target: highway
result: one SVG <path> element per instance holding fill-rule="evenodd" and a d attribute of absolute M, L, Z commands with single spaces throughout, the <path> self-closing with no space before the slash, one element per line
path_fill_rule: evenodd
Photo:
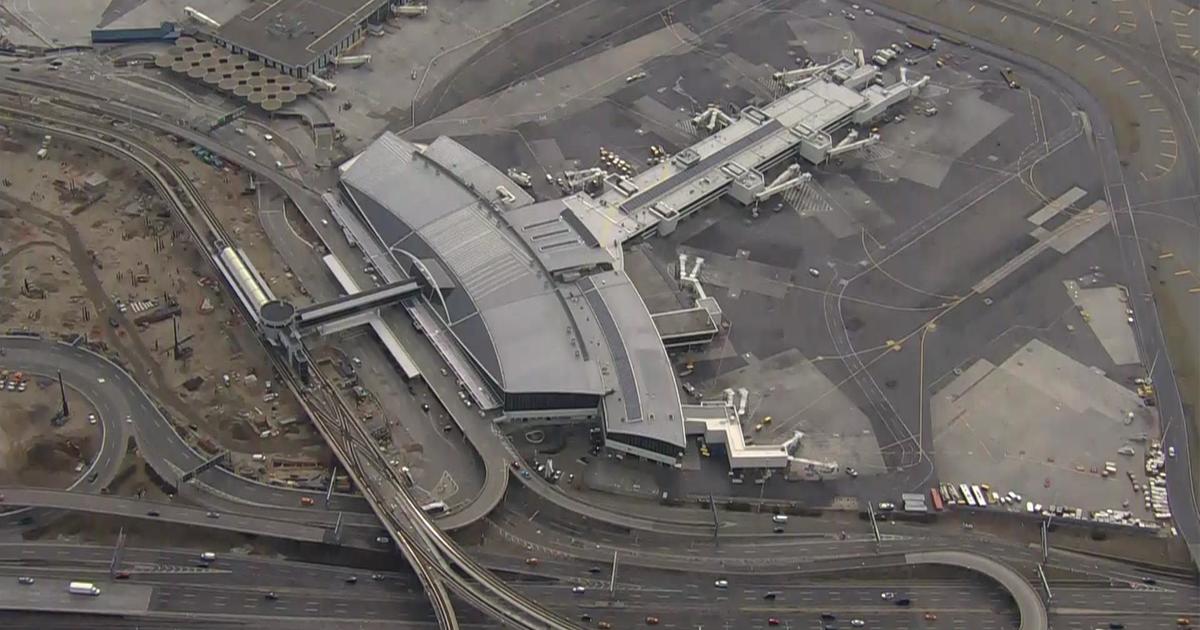
<path fill-rule="evenodd" d="M 625 627 L 640 625 L 645 614 L 660 616 L 663 627 L 690 628 L 711 623 L 753 628 L 764 627 L 771 616 L 794 625 L 816 621 L 822 611 L 835 614 L 844 627 L 849 619 L 864 619 L 870 628 L 933 627 L 1011 628 L 1018 618 L 1011 595 L 981 575 L 914 578 L 899 574 L 736 576 L 719 573 L 693 573 L 686 584 L 677 583 L 678 572 L 623 566 L 613 595 L 608 594 L 608 575 L 563 572 L 543 564 L 539 580 L 514 575 L 509 581 L 525 594 L 574 616 L 586 614 Z M 138 585 L 153 589 L 144 614 L 152 618 L 173 614 L 212 619 L 394 620 L 413 624 L 433 622 L 416 578 L 411 574 L 386 572 L 380 581 L 370 579 L 371 570 L 221 553 L 211 567 L 196 566 L 197 551 L 125 548 L 121 568 L 131 573 L 130 580 L 112 583 L 107 578 L 112 549 L 55 543 L 0 544 L 0 581 L 30 574 L 39 581 L 74 577 L 102 584 Z M 1195 616 L 1200 610 L 1191 586 L 1167 581 L 1156 586 L 1097 583 L 1057 586 L 1051 619 L 1055 628 L 1119 619 L 1139 621 L 1137 628 L 1167 627 L 1178 615 Z M 898 607 L 880 597 L 885 591 L 912 600 L 909 608 Z M 926 612 L 935 612 L 939 623 L 930 625 L 920 618 Z M 716 578 L 728 579 L 728 587 L 715 587 Z M 277 601 L 265 598 L 269 590 L 279 595 Z M 349 576 L 360 578 L 357 584 L 346 584 Z M 576 585 L 585 587 L 585 593 L 571 592 Z M 765 599 L 768 591 L 778 594 L 774 600 Z"/>

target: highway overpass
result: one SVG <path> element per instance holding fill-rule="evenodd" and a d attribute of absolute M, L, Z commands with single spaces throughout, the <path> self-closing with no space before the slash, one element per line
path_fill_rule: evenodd
<path fill-rule="evenodd" d="M 321 543 L 332 542 L 332 530 L 323 527 L 301 523 L 234 514 L 223 513 L 211 518 L 207 514 L 219 514 L 205 509 L 145 501 L 112 495 L 79 493 L 62 490 L 22 488 L 0 488 L 5 505 L 48 508 L 108 515 L 217 529 L 297 541 Z"/>
<path fill-rule="evenodd" d="M 956 551 L 936 551 L 906 554 L 906 562 L 911 565 L 932 564 L 954 566 L 983 574 L 999 583 L 1013 598 L 1017 604 L 1021 617 L 1020 630 L 1048 630 L 1049 626 L 1047 609 L 1038 592 L 1017 572 L 1003 563 L 972 553 Z"/>

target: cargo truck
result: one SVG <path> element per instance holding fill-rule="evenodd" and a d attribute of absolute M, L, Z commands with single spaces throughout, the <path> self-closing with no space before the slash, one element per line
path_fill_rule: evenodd
<path fill-rule="evenodd" d="M 69 593 L 79 595 L 96 596 L 100 595 L 101 590 L 91 582 L 70 582 L 69 587 Z"/>

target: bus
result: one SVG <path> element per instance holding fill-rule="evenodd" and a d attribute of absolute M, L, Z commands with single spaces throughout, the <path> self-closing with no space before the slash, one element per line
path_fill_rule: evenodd
<path fill-rule="evenodd" d="M 421 509 L 428 514 L 440 514 L 446 511 L 447 507 L 445 503 L 441 501 L 436 501 L 425 505 L 423 505 Z"/>
<path fill-rule="evenodd" d="M 977 503 L 971 489 L 967 484 L 963 483 L 964 484 L 960 484 L 959 488 L 963 497 L 966 501 L 969 506 L 977 506 Z"/>
<path fill-rule="evenodd" d="M 976 485 L 970 486 L 979 507 L 987 507 L 988 503 L 984 494 L 980 487 Z"/>
<path fill-rule="evenodd" d="M 941 511 L 945 508 L 943 502 L 937 487 L 930 488 L 930 494 L 932 502 L 932 505 L 935 511 Z"/>

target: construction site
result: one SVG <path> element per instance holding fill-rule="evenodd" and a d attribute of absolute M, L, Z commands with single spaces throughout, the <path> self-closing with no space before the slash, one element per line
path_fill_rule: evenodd
<path fill-rule="evenodd" d="M 237 469 L 270 484 L 319 485 L 329 472 L 324 446 L 286 390 L 274 385 L 267 357 L 207 269 L 193 242 L 172 218 L 164 201 L 138 171 L 96 150 L 6 128 L 3 132 L 0 205 L 0 325 L 6 332 L 35 333 L 61 338 L 78 338 L 102 350 L 136 372 L 150 375 L 145 385 L 169 409 L 179 431 L 201 452 L 215 454 L 228 450 Z M 301 287 L 267 246 L 254 208 L 258 197 L 251 182 L 232 167 L 207 160 L 173 138 L 163 136 L 160 148 L 179 162 L 198 185 L 210 191 L 223 218 L 277 293 L 304 302 Z"/>
<path fill-rule="evenodd" d="M 16 373 L 0 369 L 0 400 L 5 412 L 0 415 L 0 485 L 18 485 L 39 487 L 66 488 L 83 476 L 87 464 L 95 457 L 99 443 L 99 428 L 89 401 L 73 389 L 60 390 L 58 382 L 53 377 Z M 73 413 L 69 418 L 61 415 L 63 393 Z M 25 384 L 25 387 L 8 388 L 9 383 Z"/>

